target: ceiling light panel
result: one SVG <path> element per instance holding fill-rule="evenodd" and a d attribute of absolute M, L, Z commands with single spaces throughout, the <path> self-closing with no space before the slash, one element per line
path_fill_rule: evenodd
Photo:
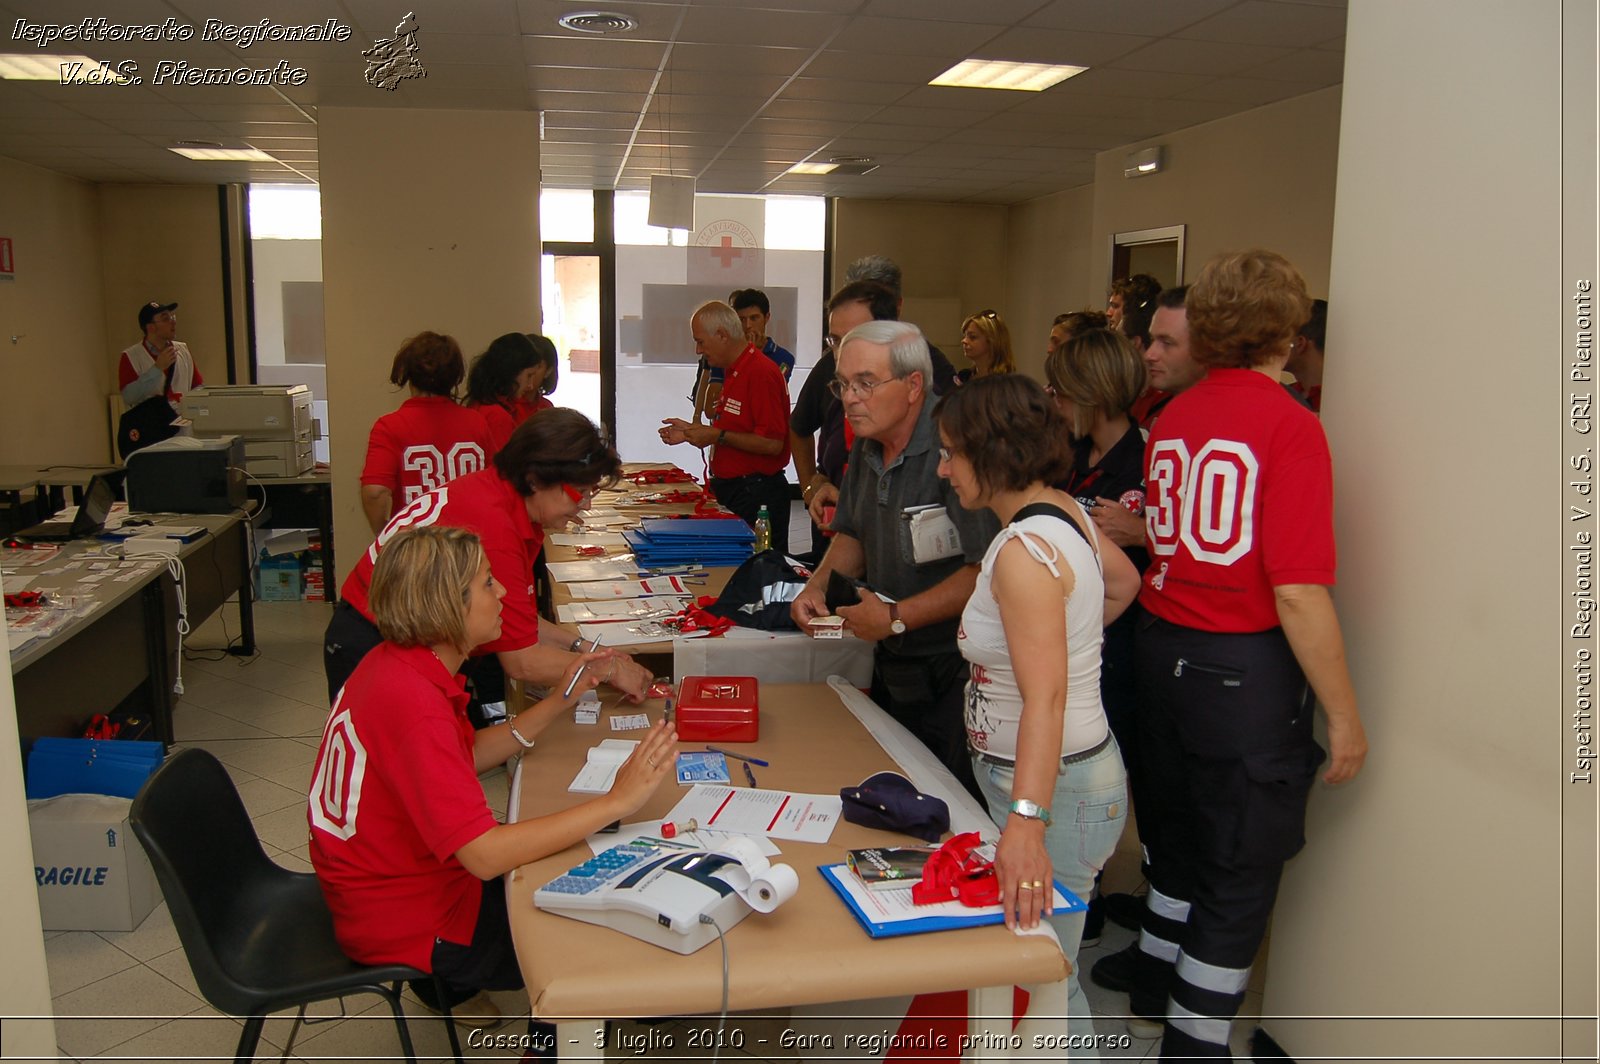
<path fill-rule="evenodd" d="M 214 148 L 188 148 L 174 147 L 167 150 L 186 158 L 198 161 L 245 161 L 276 162 L 273 156 L 254 148 L 236 149 Z"/>
<path fill-rule="evenodd" d="M 82 55 L 48 54 L 44 55 L 4 54 L 0 56 L 0 79 L 42 81 L 64 84 L 87 82 L 102 84 L 128 84 L 131 80 L 128 76 L 120 74 L 106 62 Z"/>
<path fill-rule="evenodd" d="M 1071 65 L 1058 65 L 970 59 L 959 63 L 930 81 L 930 85 L 953 87 L 1039 92 L 1085 71 L 1087 67 Z"/>

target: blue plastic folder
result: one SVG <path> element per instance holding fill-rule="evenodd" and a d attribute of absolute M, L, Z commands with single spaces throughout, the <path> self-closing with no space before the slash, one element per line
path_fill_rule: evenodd
<path fill-rule="evenodd" d="M 70 793 L 97 794 L 128 798 L 135 797 L 145 781 L 161 764 L 165 756 L 164 743 L 153 741 L 72 739 L 47 737 L 35 741 L 28 757 L 25 794 L 28 799 L 42 799 Z"/>
<path fill-rule="evenodd" d="M 845 863 L 819 866 L 819 871 L 872 938 L 883 938 L 1001 924 L 1005 921 L 1000 905 L 977 908 L 964 908 L 954 901 L 947 906 L 909 907 L 910 890 L 867 891 Z M 1059 914 L 1086 910 L 1087 903 L 1055 881 L 1054 911 Z M 904 912 L 887 915 L 883 909 L 900 909 Z"/>

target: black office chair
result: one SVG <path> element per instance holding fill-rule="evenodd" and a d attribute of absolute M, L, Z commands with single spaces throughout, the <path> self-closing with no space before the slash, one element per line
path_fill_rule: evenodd
<path fill-rule="evenodd" d="M 222 1012 L 246 1018 L 236 1051 L 236 1064 L 252 1062 L 266 1015 L 297 1006 L 296 1033 L 308 1004 L 356 993 L 379 994 L 390 1004 L 405 1060 L 415 1064 L 415 1054 L 400 1001 L 401 981 L 431 978 L 428 974 L 404 965 L 363 966 L 348 959 L 335 939 L 330 914 L 314 874 L 292 872 L 277 865 L 264 853 L 248 814 L 225 768 L 207 751 L 189 748 L 174 755 L 146 782 L 133 802 L 129 823 L 148 854 L 197 983 L 206 1001 Z M 448 1009 L 443 1016 L 455 1060 L 461 1062 L 461 1050 Z"/>

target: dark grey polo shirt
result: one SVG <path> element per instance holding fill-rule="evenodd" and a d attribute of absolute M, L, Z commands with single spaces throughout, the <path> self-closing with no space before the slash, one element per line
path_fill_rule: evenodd
<path fill-rule="evenodd" d="M 964 511 L 953 488 L 937 474 L 939 441 L 929 402 L 925 401 L 909 443 L 886 470 L 883 465 L 883 447 L 878 441 L 863 438 L 853 447 L 832 528 L 860 540 L 865 554 L 865 583 L 898 601 L 936 585 L 966 564 L 979 564 L 1000 527 L 990 510 Z M 931 503 L 943 504 L 959 533 L 963 555 L 920 565 L 913 562 L 909 521 L 902 516 L 904 509 Z M 885 648 L 901 654 L 924 655 L 955 651 L 959 616 L 885 640 Z"/>

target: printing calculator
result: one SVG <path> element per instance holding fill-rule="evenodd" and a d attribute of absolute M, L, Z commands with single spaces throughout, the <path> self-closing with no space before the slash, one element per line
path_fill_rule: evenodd
<path fill-rule="evenodd" d="M 753 911 L 722 874 L 725 868 L 740 868 L 737 859 L 707 850 L 688 850 L 637 839 L 605 851 L 577 865 L 534 891 L 534 904 L 545 911 L 610 928 L 681 954 L 693 953 L 716 938 L 716 928 L 699 920 L 702 914 L 712 919 L 725 932 Z"/>

